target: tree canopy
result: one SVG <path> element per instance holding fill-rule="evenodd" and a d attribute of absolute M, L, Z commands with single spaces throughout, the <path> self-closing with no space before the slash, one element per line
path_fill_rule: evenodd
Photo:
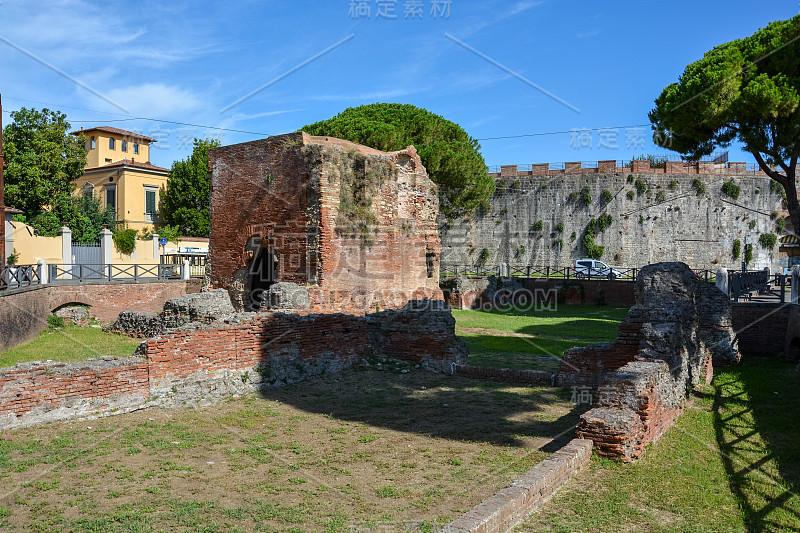
<path fill-rule="evenodd" d="M 62 225 L 69 227 L 72 231 L 72 238 L 74 242 L 99 242 L 99 234 L 104 224 L 108 226 L 110 230 L 116 231 L 115 215 L 114 209 L 109 207 L 102 208 L 100 199 L 96 198 L 90 193 L 83 193 L 77 196 L 62 194 L 51 200 L 50 209 L 33 218 L 23 215 L 16 218 L 39 230 L 39 234 L 43 236 L 56 236 Z"/>
<path fill-rule="evenodd" d="M 347 109 L 333 118 L 305 126 L 301 129 L 311 135 L 337 137 L 385 151 L 396 151 L 414 145 L 431 178 L 439 186 L 440 209 L 449 218 L 473 212 L 479 207 L 486 207 L 496 185 L 487 172 L 485 161 L 480 153 L 480 144 L 458 125 L 429 111 L 406 104 L 376 103 Z"/>
<path fill-rule="evenodd" d="M 787 205 L 795 231 L 800 231 L 800 208 L 796 188 L 796 167 L 800 150 L 800 15 L 788 20 L 774 22 L 750 36 L 720 45 L 707 52 L 702 59 L 688 65 L 678 82 L 667 86 L 655 101 L 655 108 L 649 113 L 656 143 L 681 153 L 687 158 L 696 160 L 711 153 L 717 147 L 726 147 L 735 141 L 741 142 L 746 150 L 753 154 L 761 169 L 785 189 Z"/>
<path fill-rule="evenodd" d="M 194 146 L 192 154 L 186 160 L 175 162 L 172 167 L 165 190 L 161 196 L 161 212 L 165 223 L 177 227 L 182 236 L 208 237 L 210 228 L 209 217 L 210 195 L 210 186 L 208 166 L 208 149 L 220 146 L 220 141 L 207 139 L 203 140 L 194 139 Z"/>
<path fill-rule="evenodd" d="M 74 189 L 74 181 L 82 175 L 86 161 L 86 151 L 83 137 L 68 134 L 71 125 L 66 121 L 66 115 L 57 111 L 28 109 L 24 108 L 11 113 L 12 122 L 3 129 L 4 158 L 7 164 L 5 171 L 5 201 L 7 205 L 23 210 L 29 219 L 36 217 L 52 205 L 55 199 L 71 195 Z"/>

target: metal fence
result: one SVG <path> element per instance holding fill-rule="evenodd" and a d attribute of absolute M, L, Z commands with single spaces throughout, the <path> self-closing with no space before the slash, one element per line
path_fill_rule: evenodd
<path fill-rule="evenodd" d="M 440 278 L 445 279 L 458 276 L 471 277 L 487 277 L 493 275 L 499 277 L 514 277 L 538 279 L 601 279 L 619 281 L 635 281 L 641 268 L 630 268 L 611 266 L 613 272 L 603 269 L 587 269 L 577 272 L 574 267 L 559 267 L 524 265 L 500 265 L 496 266 L 474 265 L 441 265 L 440 270 Z M 706 282 L 716 282 L 716 272 L 709 270 L 692 270 L 698 278 Z"/>
<path fill-rule="evenodd" d="M 48 265 L 48 275 L 50 283 L 69 283 L 89 281 L 120 281 L 136 282 L 142 280 L 160 280 L 183 279 L 184 264 L 170 265 L 161 264 L 151 265 L 81 265 Z"/>
<path fill-rule="evenodd" d="M 4 267 L 0 268 L 0 291 L 41 284 L 41 265 L 9 265 Z"/>

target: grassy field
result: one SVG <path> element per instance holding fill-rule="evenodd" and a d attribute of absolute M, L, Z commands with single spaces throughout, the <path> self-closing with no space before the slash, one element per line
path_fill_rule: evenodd
<path fill-rule="evenodd" d="M 600 306 L 570 306 L 562 305 L 556 310 L 546 310 L 525 312 L 512 310 L 474 311 L 453 310 L 457 323 L 457 333 L 470 345 L 470 365 L 556 371 L 564 350 L 577 346 L 584 346 L 592 343 L 613 341 L 616 336 L 618 324 L 627 315 L 628 309 Z"/>
<path fill-rule="evenodd" d="M 110 333 L 104 333 L 100 328 L 69 325 L 62 328 L 47 328 L 33 340 L 29 342 L 0 353 L 0 367 L 8 367 L 21 362 L 50 360 L 62 362 L 80 361 L 104 356 L 127 357 L 131 356 L 141 340 Z"/>
<path fill-rule="evenodd" d="M 519 527 L 517 531 L 574 532 L 615 532 L 626 531 L 667 533 L 678 532 L 797 532 L 800 528 L 800 414 L 800 375 L 789 363 L 772 359 L 746 359 L 738 368 L 718 369 L 712 386 L 695 391 L 693 405 L 658 442 L 650 446 L 643 458 L 635 465 L 625 465 L 594 457 L 590 467 L 575 478 L 541 510 Z"/>
<path fill-rule="evenodd" d="M 278 389 L 263 397 L 251 396 L 197 409 L 152 410 L 90 421 L 53 424 L 8 432 L 0 436 L 0 531 L 118 532 L 349 531 L 360 527 L 402 531 L 432 531 L 477 504 L 569 440 L 580 413 L 563 390 L 484 383 L 411 369 L 407 374 L 373 369 L 354 369 Z"/>

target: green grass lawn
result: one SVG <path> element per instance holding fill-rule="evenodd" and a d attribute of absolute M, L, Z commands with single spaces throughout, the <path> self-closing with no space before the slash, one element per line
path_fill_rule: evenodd
<path fill-rule="evenodd" d="M 105 333 L 99 328 L 69 325 L 62 328 L 48 328 L 41 333 L 32 341 L 0 353 L 0 367 L 9 367 L 21 362 L 50 360 L 62 362 L 69 362 L 80 361 L 103 356 L 126 357 L 131 356 L 141 340 L 110 333 Z"/>
<path fill-rule="evenodd" d="M 609 342 L 615 339 L 618 325 L 627 314 L 629 308 L 598 306 L 559 306 L 557 310 L 547 310 L 523 312 L 514 310 L 470 311 L 453 310 L 457 323 L 457 334 L 467 342 L 470 348 L 470 365 L 555 371 L 564 350 L 577 346 L 583 346 L 597 342 Z"/>
<path fill-rule="evenodd" d="M 800 530 L 800 438 L 800 373 L 793 370 L 793 365 L 777 359 L 748 358 L 738 367 L 718 370 L 713 384 L 695 392 L 693 405 L 659 441 L 649 447 L 643 459 L 630 466 L 593 456 L 590 467 L 578 475 L 540 511 L 525 521 L 518 531 L 583 532 L 645 531 L 652 532 L 795 532 Z"/>

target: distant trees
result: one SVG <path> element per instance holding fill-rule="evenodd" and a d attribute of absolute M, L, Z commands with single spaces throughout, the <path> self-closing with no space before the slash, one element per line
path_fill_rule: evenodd
<path fill-rule="evenodd" d="M 161 196 L 161 213 L 165 223 L 178 229 L 179 233 L 184 236 L 208 237 L 210 229 L 209 213 L 210 201 L 210 185 L 208 167 L 208 149 L 220 146 L 220 141 L 207 139 L 203 140 L 194 139 L 194 146 L 192 154 L 185 161 L 178 161 L 173 164 L 166 187 Z"/>
<path fill-rule="evenodd" d="M 335 117 L 305 126 L 301 129 L 311 135 L 338 137 L 384 151 L 395 151 L 414 145 L 431 178 L 439 187 L 440 210 L 449 218 L 473 212 L 480 206 L 488 210 L 488 201 L 495 188 L 494 182 L 488 174 L 485 162 L 480 152 L 480 144 L 466 133 L 460 126 L 429 111 L 406 104 L 376 103 L 347 109 Z"/>
<path fill-rule="evenodd" d="M 28 219 L 34 219 L 50 207 L 61 203 L 73 193 L 75 180 L 82 175 L 86 161 L 86 151 L 83 137 L 68 134 L 71 125 L 66 121 L 66 115 L 57 111 L 28 109 L 24 108 L 11 113 L 12 122 L 3 129 L 4 156 L 7 166 L 5 170 L 5 201 L 7 205 L 23 210 Z"/>

